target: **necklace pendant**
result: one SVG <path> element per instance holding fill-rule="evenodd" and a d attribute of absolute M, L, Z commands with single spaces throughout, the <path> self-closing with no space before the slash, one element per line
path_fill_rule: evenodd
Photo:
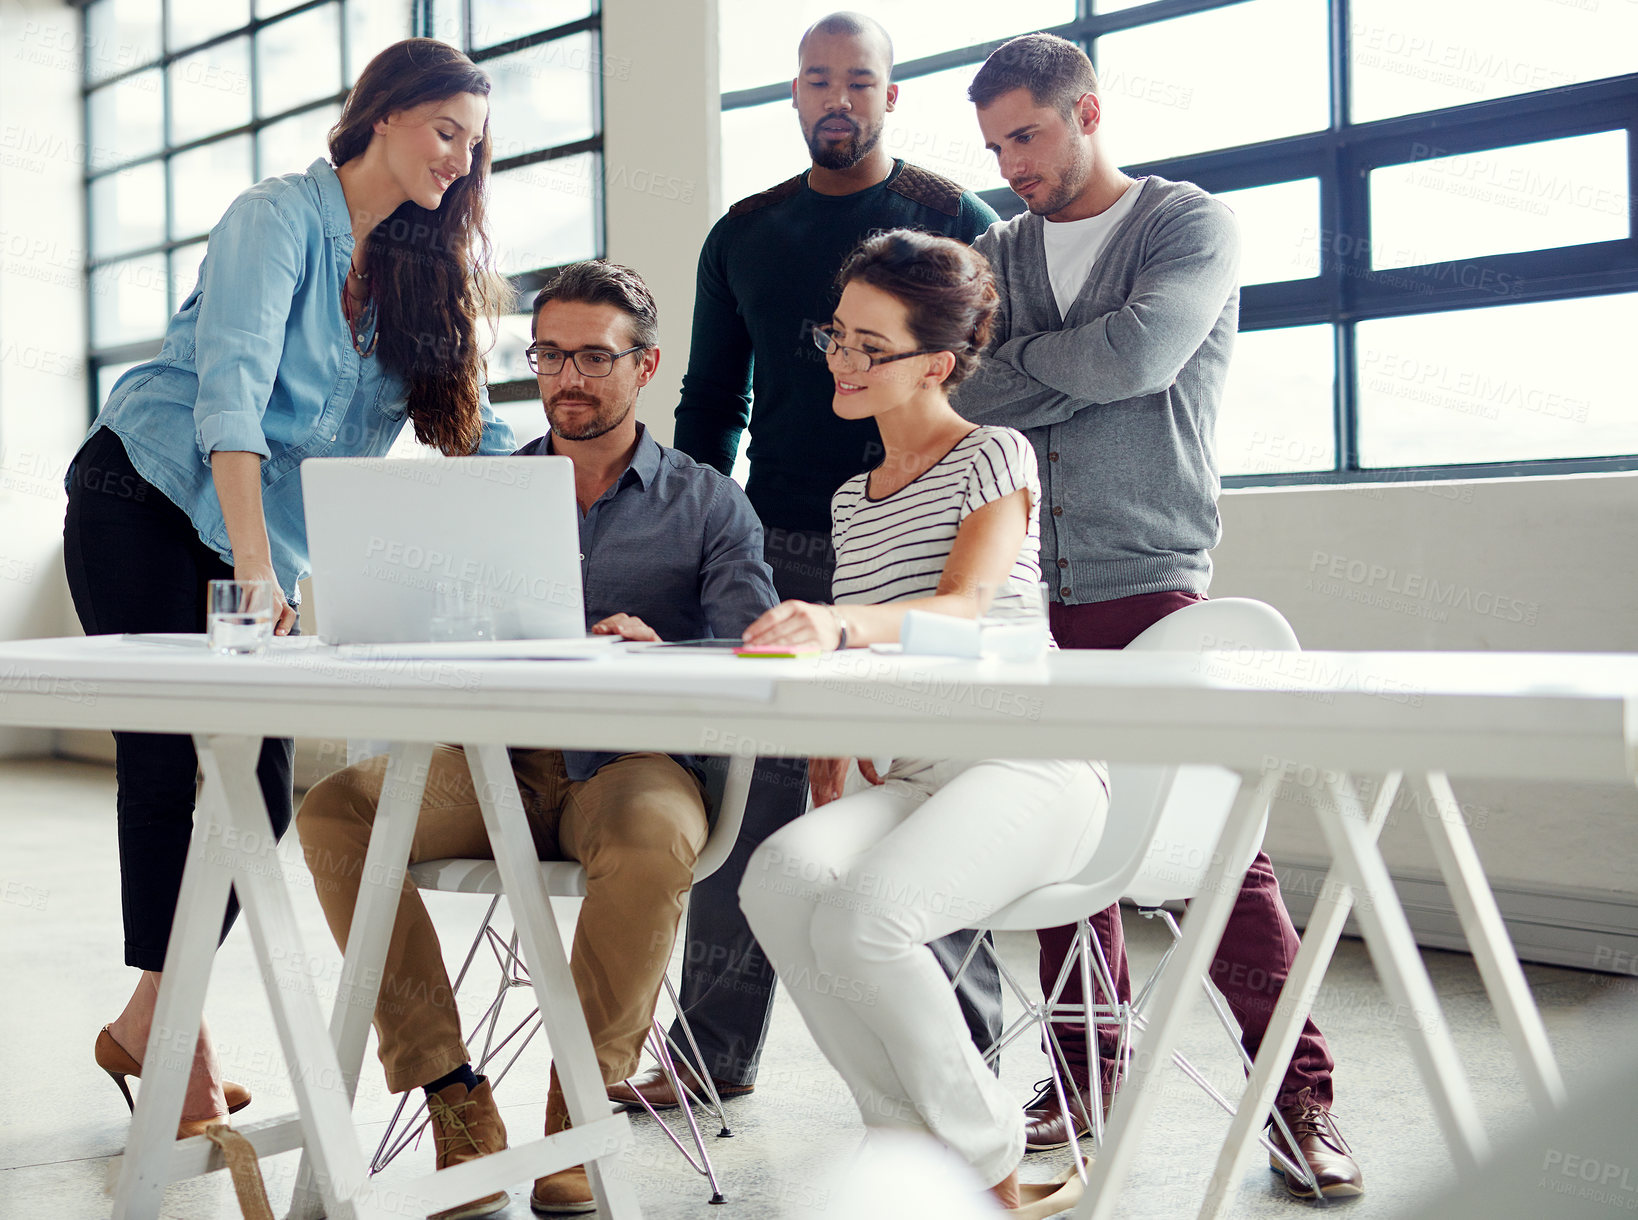
<path fill-rule="evenodd" d="M 353 303 L 348 295 L 344 280 L 342 291 L 344 319 L 347 325 L 352 346 L 360 357 L 366 359 L 372 357 L 379 340 L 379 331 L 375 326 L 378 311 L 373 297 L 367 298 L 355 318 L 353 314 Z M 360 334 L 366 330 L 370 331 L 368 343 L 361 343 Z"/>

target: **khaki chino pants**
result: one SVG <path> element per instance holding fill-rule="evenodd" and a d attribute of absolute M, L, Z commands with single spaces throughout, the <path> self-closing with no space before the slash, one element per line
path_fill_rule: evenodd
<path fill-rule="evenodd" d="M 618 1082 L 635 1072 L 670 956 L 696 857 L 708 834 L 702 784 L 666 754 L 623 754 L 585 781 L 569 781 L 559 750 L 513 750 L 510 756 L 538 856 L 548 860 L 577 860 L 587 869 L 587 891 L 571 948 L 570 966 L 605 1082 Z M 414 882 L 405 876 L 374 1018 L 388 1088 L 397 1093 L 431 1082 L 470 1060 L 436 933 Z M 334 774 L 310 790 L 296 818 L 302 844 L 327 921 L 339 947 L 346 944 L 388 759 L 380 756 Z M 463 750 L 440 745 L 432 757 L 409 863 L 448 857 L 489 858 L 493 855 Z"/>

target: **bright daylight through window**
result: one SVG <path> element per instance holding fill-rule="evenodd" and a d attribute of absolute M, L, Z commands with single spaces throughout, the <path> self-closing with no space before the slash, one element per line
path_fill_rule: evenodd
<path fill-rule="evenodd" d="M 90 160 L 88 176 L 91 410 L 95 412 L 122 371 L 157 352 L 167 318 L 194 287 L 208 232 L 238 193 L 264 176 L 301 171 L 326 152 L 326 136 L 357 73 L 383 47 L 412 33 L 440 38 L 467 51 L 493 79 L 494 112 L 491 216 L 499 270 L 512 278 L 523 305 L 555 267 L 603 253 L 601 132 L 599 125 L 600 23 L 595 4 L 587 0 L 339 0 L 305 6 L 286 0 L 223 0 L 91 0 L 85 7 L 85 91 Z M 503 416 L 536 391 L 523 357 L 530 322 L 525 311 L 504 316 L 489 364 L 492 397 Z"/>
<path fill-rule="evenodd" d="M 1127 172 L 1196 181 L 1235 209 L 1242 237 L 1240 332 L 1216 436 L 1218 465 L 1229 484 L 1344 480 L 1531 472 L 1638 467 L 1638 390 L 1603 353 L 1622 351 L 1637 322 L 1638 240 L 1632 232 L 1632 153 L 1638 105 L 1638 4 L 1487 0 L 1481 22 L 1471 6 L 1407 0 L 1024 0 L 1007 6 L 958 0 L 933 7 L 915 0 L 885 0 L 870 10 L 894 36 L 900 97 L 882 138 L 891 152 L 978 190 L 1004 217 L 1020 209 L 980 136 L 964 89 L 999 39 L 1044 28 L 1080 42 L 1098 67 L 1105 139 Z M 723 206 L 801 172 L 808 163 L 788 97 L 792 67 L 767 48 L 794 48 L 802 29 L 835 6 L 821 1 L 721 0 Z"/>

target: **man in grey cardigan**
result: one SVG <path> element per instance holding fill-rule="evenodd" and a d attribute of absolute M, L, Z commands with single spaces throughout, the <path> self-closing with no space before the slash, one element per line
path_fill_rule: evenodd
<path fill-rule="evenodd" d="M 1231 211 L 1193 184 L 1126 177 L 1102 149 L 1096 77 L 1084 52 L 1059 37 L 1035 33 L 1011 40 L 989 56 L 969 89 L 985 140 L 1028 212 L 993 227 L 974 244 L 992 261 L 1002 301 L 986 362 L 957 394 L 956 409 L 975 422 L 1019 427 L 1035 444 L 1042 478 L 1041 564 L 1052 591 L 1051 630 L 1064 647 L 1121 648 L 1161 617 L 1205 597 L 1220 529 L 1214 431 L 1238 316 L 1238 234 Z M 1247 874 L 1211 972 L 1241 1027 L 1244 1046 L 1255 1056 L 1299 943 L 1266 854 L 1260 852 Z M 1300 1038 L 1276 1103 L 1322 1192 L 1331 1199 L 1363 1193 L 1361 1173 L 1330 1116 L 1332 1059 L 1311 1020 Z M 1088 1126 L 1085 1114 L 1064 1115 L 1048 1087 L 1030 1103 L 1029 1147 L 1058 1147 Z M 1131 992 L 1117 905 L 1092 920 L 1123 1001 Z M 1073 927 L 1041 932 L 1041 985 L 1051 989 L 1071 944 Z M 1056 1022 L 1058 1037 L 1083 1090 L 1089 1083 L 1085 1028 Z M 1115 1050 L 1112 1033 L 1098 1047 L 1107 1084 Z M 1292 1193 L 1310 1194 L 1306 1182 L 1286 1174 Z"/>

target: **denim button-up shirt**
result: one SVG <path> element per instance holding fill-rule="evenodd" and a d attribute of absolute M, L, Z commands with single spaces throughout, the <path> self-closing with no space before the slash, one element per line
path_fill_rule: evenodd
<path fill-rule="evenodd" d="M 761 524 L 738 484 L 676 450 L 662 447 L 640 423 L 636 450 L 627 468 L 578 521 L 587 628 L 618 612 L 642 618 L 663 640 L 739 636 L 754 619 L 779 601 L 764 557 Z M 564 763 L 570 780 L 585 780 L 617 754 L 567 750 Z M 518 449 L 520 457 L 550 454 L 550 433 Z M 697 766 L 690 756 L 676 756 L 686 766 Z"/>
<path fill-rule="evenodd" d="M 297 581 L 310 572 L 298 466 L 309 456 L 382 456 L 396 439 L 406 420 L 406 389 L 377 357 L 360 358 L 341 307 L 342 286 L 354 247 L 346 198 L 334 168 L 319 158 L 304 173 L 266 179 L 238 196 L 212 231 L 197 284 L 170 321 L 159 355 L 121 375 L 91 430 L 106 426 L 120 436 L 137 472 L 188 514 L 201 539 L 230 564 L 234 558 L 212 478 L 209 456 L 216 451 L 246 451 L 260 454 L 263 504 L 273 566 L 287 597 L 295 602 Z M 481 454 L 507 454 L 516 444 L 508 426 L 494 418 L 484 389 Z"/>

